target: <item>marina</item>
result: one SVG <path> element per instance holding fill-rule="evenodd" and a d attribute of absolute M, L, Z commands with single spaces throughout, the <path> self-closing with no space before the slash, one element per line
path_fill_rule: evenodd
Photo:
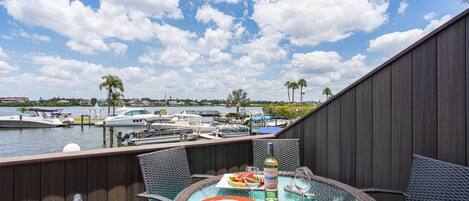
<path fill-rule="evenodd" d="M 70 143 L 78 144 L 82 150 L 89 150 L 112 147 L 127 146 L 121 139 L 128 132 L 140 133 L 138 138 L 136 133 L 133 145 L 138 145 L 155 143 L 155 139 L 158 143 L 169 142 L 177 142 L 181 141 L 180 131 L 174 133 L 174 130 L 162 129 L 164 122 L 153 123 L 161 132 L 166 132 L 166 136 L 161 136 L 162 133 L 156 138 L 150 138 L 143 140 L 143 136 L 150 137 L 152 133 L 141 134 L 147 128 L 144 123 L 138 124 L 134 126 L 113 126 L 113 139 L 110 138 L 110 128 L 106 127 L 106 133 L 103 134 L 103 128 L 94 125 L 94 118 L 92 124 L 88 126 L 88 114 L 93 118 L 100 115 L 90 112 L 94 107 L 52 107 L 47 109 L 51 111 L 55 111 L 59 109 L 70 117 L 75 118 L 75 122 L 70 126 L 65 126 L 49 128 L 0 128 L 0 157 L 6 157 L 37 154 L 58 152 L 62 152 L 63 147 Z M 245 133 L 239 133 L 227 132 L 227 128 L 224 128 L 226 132 L 215 135 L 211 132 L 216 130 L 216 125 L 210 126 L 208 122 L 214 118 L 206 115 L 196 122 L 199 133 L 187 132 L 182 141 L 200 140 L 219 139 L 220 137 L 241 136 L 250 135 L 246 132 L 247 126 L 243 127 Z M 221 115 L 233 112 L 233 108 L 228 108 L 221 106 L 215 106 L 213 107 L 162 107 L 126 108 L 126 111 L 132 111 L 144 109 L 152 114 L 156 111 L 163 109 L 167 110 L 168 114 L 172 114 L 183 113 L 189 111 L 210 111 L 206 113 Z M 0 117 L 7 116 L 11 116 L 20 114 L 17 107 L 0 107 Z M 245 113 L 258 114 L 262 113 L 262 108 L 258 107 L 249 107 L 245 108 Z M 181 122 L 178 129 L 182 128 L 188 130 L 188 123 L 185 128 Z M 169 137 L 168 132 L 173 132 L 173 136 Z M 83 124 L 80 119 L 83 114 L 84 118 Z M 199 116 L 196 113 L 192 116 Z M 168 126 L 173 124 L 165 124 Z M 213 112 L 218 111 L 219 113 Z"/>

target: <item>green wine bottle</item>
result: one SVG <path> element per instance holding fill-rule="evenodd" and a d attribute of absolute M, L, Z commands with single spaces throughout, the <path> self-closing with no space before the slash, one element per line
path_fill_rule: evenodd
<path fill-rule="evenodd" d="M 278 161 L 274 158 L 273 153 L 273 145 L 272 141 L 267 143 L 267 148 L 268 156 L 264 162 L 264 168 L 265 190 L 265 201 L 278 201 Z"/>

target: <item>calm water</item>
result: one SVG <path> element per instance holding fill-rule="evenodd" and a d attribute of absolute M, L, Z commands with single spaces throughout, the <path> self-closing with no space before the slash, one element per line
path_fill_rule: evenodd
<path fill-rule="evenodd" d="M 107 132 L 107 146 L 104 146 L 102 142 L 102 128 L 91 126 L 84 126 L 82 131 L 81 126 L 73 126 L 69 127 L 50 128 L 32 129 L 0 129 L 0 157 L 5 157 L 56 152 L 61 152 L 64 146 L 69 143 L 75 143 L 79 145 L 82 150 L 99 149 L 97 148 L 109 147 L 109 135 Z M 219 107 L 168 107 L 164 108 L 171 114 L 187 110 L 210 109 L 217 110 L 223 113 L 235 112 L 235 108 L 226 108 L 221 106 Z M 89 110 L 93 107 L 65 107 L 64 112 L 72 112 L 72 116 L 78 117 L 82 114 L 89 114 Z M 11 107 L 0 107 L 0 116 L 11 115 L 17 114 L 17 108 Z M 256 113 L 262 112 L 262 108 L 256 107 L 245 108 L 247 112 Z M 115 128 L 115 134 L 119 131 L 124 132 L 137 129 L 138 128 Z M 152 112 L 161 108 L 159 107 L 147 107 L 146 109 Z M 117 140 L 114 140 L 114 147 L 117 147 Z"/>

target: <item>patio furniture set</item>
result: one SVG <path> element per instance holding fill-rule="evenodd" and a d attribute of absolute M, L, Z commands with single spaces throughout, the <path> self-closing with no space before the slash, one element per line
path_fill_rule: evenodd
<path fill-rule="evenodd" d="M 469 200 L 469 168 L 414 154 L 406 193 L 394 190 L 374 188 L 358 189 L 338 181 L 311 174 L 311 187 L 308 199 L 313 200 L 370 201 L 375 200 L 370 195 L 377 193 L 397 194 L 403 196 L 408 200 Z M 264 200 L 264 191 L 256 191 L 252 194 L 248 194 L 247 191 L 216 188 L 217 183 L 222 179 L 223 175 L 211 175 L 191 174 L 185 148 L 181 147 L 169 149 L 138 155 L 139 160 L 142 171 L 146 192 L 139 194 L 138 197 L 145 198 L 149 200 L 168 201 L 203 200 L 217 196 L 244 196 L 254 200 Z M 264 160 L 267 156 L 266 152 L 267 142 L 274 142 L 274 156 L 279 160 L 279 182 L 278 186 L 279 200 L 301 200 L 301 196 L 284 190 L 284 187 L 292 183 L 295 169 L 300 168 L 299 139 L 257 139 L 252 141 L 253 147 L 253 165 L 262 170 Z M 199 178 L 198 182 L 193 182 L 194 178 Z"/>

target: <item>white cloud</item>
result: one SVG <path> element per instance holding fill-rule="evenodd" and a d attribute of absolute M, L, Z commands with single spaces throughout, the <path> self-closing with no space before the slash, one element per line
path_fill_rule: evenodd
<path fill-rule="evenodd" d="M 200 56 L 198 53 L 194 52 L 189 52 L 179 47 L 177 48 L 169 48 L 164 51 L 159 59 L 159 61 L 163 64 L 171 66 L 180 67 L 187 67 L 197 60 Z"/>
<path fill-rule="evenodd" d="M 262 73 L 266 66 L 266 64 L 258 62 L 257 62 L 252 58 L 248 56 L 242 56 L 242 57 L 234 61 L 233 64 L 238 68 L 234 68 L 240 73 L 244 76 L 248 77 L 252 77 L 257 76 Z"/>
<path fill-rule="evenodd" d="M 426 14 L 422 17 L 426 20 L 430 20 L 434 19 L 437 15 L 435 12 L 431 12 Z"/>
<path fill-rule="evenodd" d="M 209 61 L 212 62 L 218 62 L 227 61 L 231 60 L 231 55 L 223 52 L 219 49 L 214 48 L 216 49 L 211 49 L 209 53 Z"/>
<path fill-rule="evenodd" d="M 405 13 L 406 9 L 408 8 L 409 4 L 406 0 L 401 0 L 401 2 L 400 2 L 398 10 L 397 10 L 399 14 L 401 14 Z"/>
<path fill-rule="evenodd" d="M 240 2 L 240 0 L 212 0 L 213 2 L 218 3 L 224 3 L 222 2 L 232 4 L 236 4 Z"/>
<path fill-rule="evenodd" d="M 118 55 L 122 55 L 126 54 L 128 47 L 127 45 L 122 43 L 117 42 L 113 42 L 109 45 L 110 47 L 110 48 L 114 50 L 114 52 Z"/>
<path fill-rule="evenodd" d="M 50 42 L 50 37 L 47 36 L 34 33 L 32 34 L 28 33 L 21 29 L 19 31 L 19 35 L 24 38 L 29 39 L 31 39 L 36 42 Z"/>
<path fill-rule="evenodd" d="M 312 91 L 319 91 L 326 86 L 331 88 L 335 91 L 341 90 L 355 80 L 369 71 L 369 67 L 365 63 L 366 56 L 358 54 L 347 60 L 342 58 L 337 52 L 331 51 L 326 52 L 324 51 L 314 51 L 307 53 L 295 53 L 292 58 L 288 68 L 284 74 L 282 80 L 297 80 L 302 78 L 306 79 L 309 84 L 307 90 Z"/>
<path fill-rule="evenodd" d="M 243 23 L 236 23 L 234 29 L 235 27 L 235 31 L 234 34 L 236 38 L 238 38 L 244 33 L 246 29 L 242 24 Z"/>
<path fill-rule="evenodd" d="M 140 63 L 145 64 L 149 66 L 156 66 L 159 64 L 164 66 L 177 67 L 185 70 L 186 71 L 191 71 L 190 66 L 196 61 L 200 58 L 200 54 L 196 52 L 186 50 L 181 47 L 168 47 L 164 50 L 160 49 L 149 49 L 142 55 L 139 58 Z"/>
<path fill-rule="evenodd" d="M 165 45 L 168 46 L 186 46 L 190 44 L 192 39 L 196 38 L 196 34 L 167 24 L 162 24 L 164 25 L 154 25 L 157 38 Z"/>
<path fill-rule="evenodd" d="M 45 0 L 27 0 L 21 1 L 11 0 L 7 0 L 0 3 L 5 7 L 7 11 L 14 19 L 32 26 L 36 26 L 52 30 L 70 39 L 66 44 L 70 49 L 87 54 L 92 54 L 98 51 L 108 51 L 111 49 L 103 40 L 113 37 L 128 41 L 137 40 L 150 40 L 154 35 L 153 24 L 150 18 L 181 18 L 182 16 L 178 6 L 177 0 L 159 1 L 141 1 L 137 2 L 125 0 L 102 0 L 98 9 L 94 9 L 78 1 L 58 0 L 53 2 Z"/>
<path fill-rule="evenodd" d="M 117 5 L 125 7 L 134 12 L 140 12 L 147 16 L 150 16 L 154 18 L 161 18 L 166 17 L 175 19 L 179 19 L 183 18 L 183 14 L 179 8 L 179 0 L 163 0 L 165 1 L 157 0 L 141 0 L 137 1 L 133 0 L 109 0 Z"/>
<path fill-rule="evenodd" d="M 208 5 L 204 5 L 197 11 L 196 16 L 195 16 L 197 20 L 202 22 L 207 23 L 211 21 L 215 22 L 218 27 L 224 30 L 230 30 L 233 23 L 233 17 L 222 12 L 216 9 L 215 9 Z"/>
<path fill-rule="evenodd" d="M 218 48 L 221 49 L 225 48 L 228 44 L 230 39 L 232 38 L 232 33 L 228 31 L 225 31 L 221 29 L 218 29 L 214 30 L 210 28 L 208 28 L 205 32 L 203 37 L 198 39 L 198 44 L 204 49 Z"/>
<path fill-rule="evenodd" d="M 416 28 L 405 31 L 398 31 L 382 35 L 369 41 L 369 45 L 367 50 L 371 52 L 383 52 L 389 55 L 393 55 L 404 49 L 416 41 L 432 31 L 450 19 L 451 17 L 450 15 L 446 15 L 439 19 L 431 20 L 427 26 L 424 29 Z"/>
<path fill-rule="evenodd" d="M 5 61 L 2 61 L 5 59 L 9 57 L 3 50 L 1 46 L 0 48 L 0 73 L 7 73 L 17 69 L 17 67 L 12 66 Z"/>
<path fill-rule="evenodd" d="M 0 59 L 4 59 L 8 57 L 7 52 L 6 54 L 2 48 L 1 46 L 0 49 Z"/>
<path fill-rule="evenodd" d="M 281 60 L 287 58 L 287 52 L 281 47 L 278 44 L 281 38 L 281 34 L 273 34 L 270 33 L 255 39 L 254 39 L 245 44 L 241 44 L 233 47 L 233 51 L 238 53 L 242 53 L 246 54 L 258 62 L 266 63 L 266 64 L 270 63 L 274 60 Z"/>
<path fill-rule="evenodd" d="M 334 42 L 348 37 L 357 31 L 363 31 L 368 32 L 372 31 L 386 22 L 387 18 L 386 11 L 388 7 L 388 2 L 379 0 L 375 1 L 363 0 L 356 0 L 352 1 L 346 0 L 339 0 L 332 2 L 328 0 L 279 0 L 275 1 L 265 0 L 260 0 L 255 3 L 252 17 L 261 29 L 261 33 L 271 32 L 272 31 L 282 33 L 284 38 L 287 38 L 293 45 L 316 45 L 322 42 Z"/>
<path fill-rule="evenodd" d="M 16 67 L 12 66 L 7 63 L 3 61 L 0 61 L 0 73 L 7 73 L 17 69 Z"/>
<path fill-rule="evenodd" d="M 26 95 L 30 97 L 37 96 L 50 97 L 59 95 L 69 97 L 97 97 L 104 96 L 103 92 L 99 91 L 98 87 L 101 80 L 102 76 L 110 74 L 119 76 L 124 81 L 125 93 L 126 97 L 132 97 L 155 94 L 163 88 L 169 88 L 173 87 L 174 83 L 181 82 L 180 78 L 174 71 L 163 72 L 160 76 L 154 70 L 146 68 L 131 66 L 117 68 L 74 59 L 68 59 L 57 56 L 45 55 L 30 56 L 31 64 L 38 65 L 37 72 L 27 73 L 9 76 L 0 76 L 0 90 L 2 94 L 13 94 Z M 4 86 L 12 86 L 9 88 Z"/>

